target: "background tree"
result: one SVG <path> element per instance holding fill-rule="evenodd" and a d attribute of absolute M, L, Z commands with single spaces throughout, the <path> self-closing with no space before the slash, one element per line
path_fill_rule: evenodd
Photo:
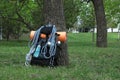
<path fill-rule="evenodd" d="M 64 11 L 65 15 L 66 25 L 67 29 L 72 28 L 74 23 L 76 22 L 77 18 L 78 14 L 79 16 L 79 11 L 80 7 L 77 5 L 80 5 L 82 3 L 78 0 L 74 1 L 76 0 L 64 0 Z"/>
<path fill-rule="evenodd" d="M 74 24 L 77 20 L 77 16 L 81 16 L 80 17 L 82 20 L 82 25 L 81 26 L 83 29 L 88 28 L 92 28 L 95 24 L 95 19 L 92 7 L 92 5 L 90 2 L 89 4 L 86 2 L 85 2 L 78 0 L 64 0 L 64 4 L 65 16 L 67 28 L 72 28 Z"/>
<path fill-rule="evenodd" d="M 62 0 L 44 0 L 43 11 L 44 9 L 44 24 L 46 24 L 50 22 L 51 23 L 55 25 L 56 25 L 57 30 L 60 31 L 66 31 L 65 18 L 64 17 L 63 2 Z M 57 55 L 59 56 L 57 62 L 58 65 L 68 65 L 68 57 L 67 46 L 67 42 L 63 43 L 62 42 L 60 53 Z"/>
<path fill-rule="evenodd" d="M 93 5 L 91 3 L 83 2 L 81 5 L 80 9 L 81 11 L 79 13 L 80 17 L 81 15 L 82 23 L 82 27 L 84 31 L 82 32 L 86 32 L 95 27 L 95 16 L 93 10 Z"/>
<path fill-rule="evenodd" d="M 104 9 L 103 0 L 92 0 L 94 6 L 96 18 L 97 28 L 97 38 L 96 43 L 97 47 L 107 47 L 107 26 L 106 22 L 105 13 Z"/>
<path fill-rule="evenodd" d="M 0 12 L 2 12 L 2 16 L 1 14 L 2 18 L 3 30 L 4 38 L 8 38 L 6 39 L 9 40 L 8 36 L 12 36 L 14 38 L 19 38 L 22 33 L 27 31 L 27 32 L 32 29 L 37 28 L 33 26 L 35 26 L 35 25 L 34 16 L 33 18 L 34 12 L 37 8 L 37 7 L 36 3 L 31 0 L 1 0 L 0 3 Z M 11 30 L 7 30 L 10 28 Z M 7 32 L 9 31 L 9 35 Z"/>
<path fill-rule="evenodd" d="M 92 1 L 94 8 L 96 19 L 97 29 L 97 33 L 96 46 L 99 47 L 107 47 L 107 25 L 105 15 L 104 7 L 103 0 L 81 0 L 84 1 L 88 2 Z"/>
<path fill-rule="evenodd" d="M 119 14 L 120 10 L 119 7 L 120 9 L 120 5 L 119 0 L 106 0 L 104 1 L 105 5 L 105 9 L 107 21 L 107 27 L 109 28 L 113 28 L 117 27 L 117 24 L 120 23 L 120 12 Z"/>

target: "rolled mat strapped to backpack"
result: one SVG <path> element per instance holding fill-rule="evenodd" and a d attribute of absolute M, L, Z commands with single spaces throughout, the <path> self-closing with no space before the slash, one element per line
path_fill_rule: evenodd
<path fill-rule="evenodd" d="M 58 36 L 58 41 L 65 42 L 66 40 L 66 32 L 58 32 L 56 33 L 60 36 Z M 35 32 L 36 31 L 31 31 L 30 34 L 30 39 L 32 40 L 34 36 Z M 46 38 L 46 34 L 41 34 L 40 37 L 42 38 Z"/>

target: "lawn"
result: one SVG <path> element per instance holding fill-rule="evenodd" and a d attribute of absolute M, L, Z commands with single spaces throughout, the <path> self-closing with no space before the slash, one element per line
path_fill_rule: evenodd
<path fill-rule="evenodd" d="M 24 66 L 25 56 L 26 54 L 29 50 L 28 46 L 28 42 L 27 40 L 17 41 L 14 40 L 10 41 L 0 41 L 0 80 L 120 80 L 120 41 L 118 40 L 117 39 L 117 34 L 115 33 L 109 33 L 108 36 L 108 47 L 106 48 L 100 48 L 96 47 L 95 42 L 92 42 L 92 37 L 91 33 L 82 33 L 76 34 L 68 33 L 68 43 L 69 61 L 70 62 L 69 66 L 64 67 L 60 66 L 52 69 L 47 67 L 34 66 L 28 67 Z"/>

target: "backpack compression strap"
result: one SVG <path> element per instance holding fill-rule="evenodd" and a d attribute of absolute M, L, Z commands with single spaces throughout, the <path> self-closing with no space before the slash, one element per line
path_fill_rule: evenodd
<path fill-rule="evenodd" d="M 29 66 L 32 58 L 32 54 L 34 53 L 36 46 L 37 45 L 40 33 L 41 29 L 45 26 L 40 27 L 37 31 L 36 31 L 31 44 L 29 53 L 26 55 L 26 59 L 25 64 L 27 66 Z"/>

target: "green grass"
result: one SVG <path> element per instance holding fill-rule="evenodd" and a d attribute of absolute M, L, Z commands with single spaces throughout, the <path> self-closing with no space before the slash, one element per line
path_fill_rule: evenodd
<path fill-rule="evenodd" d="M 26 54 L 29 50 L 27 41 L 0 41 L 0 80 L 120 80 L 120 41 L 117 40 L 117 34 L 115 33 L 109 33 L 108 36 L 108 47 L 106 48 L 97 48 L 94 41 L 93 43 L 91 37 L 92 35 L 89 33 L 85 33 L 73 34 L 69 33 L 68 36 L 68 46 L 69 58 L 70 62 L 69 66 L 65 67 L 58 67 L 51 69 L 47 67 L 40 67 L 36 66 L 28 67 L 24 66 L 25 56 Z"/>

